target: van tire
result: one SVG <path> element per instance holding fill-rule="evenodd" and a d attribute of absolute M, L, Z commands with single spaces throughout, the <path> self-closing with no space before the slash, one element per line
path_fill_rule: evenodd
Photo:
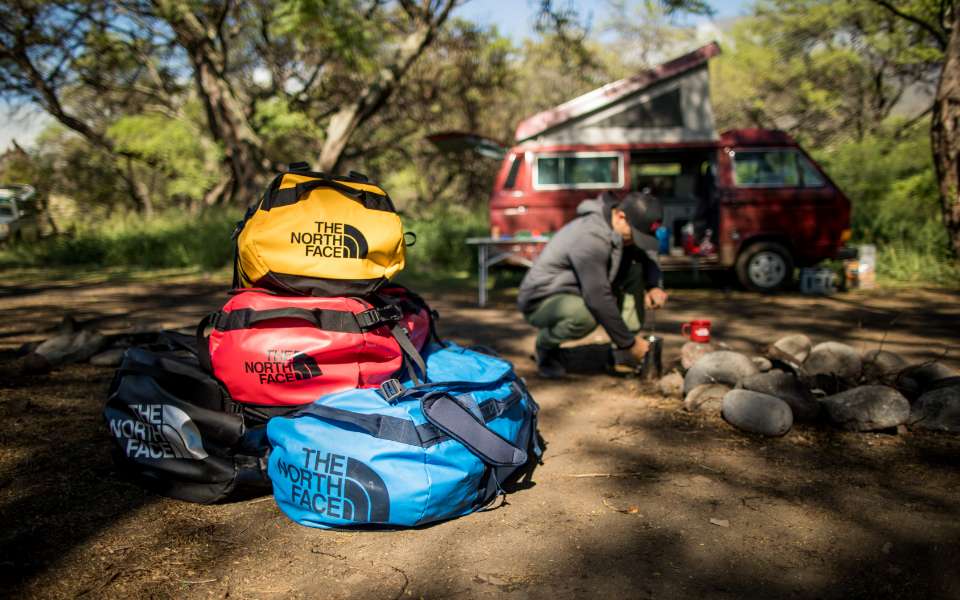
<path fill-rule="evenodd" d="M 789 250 L 781 244 L 774 242 L 758 242 L 750 245 L 741 251 L 735 266 L 737 276 L 742 285 L 748 290 L 767 293 L 781 290 L 789 286 L 793 281 L 794 260 Z"/>

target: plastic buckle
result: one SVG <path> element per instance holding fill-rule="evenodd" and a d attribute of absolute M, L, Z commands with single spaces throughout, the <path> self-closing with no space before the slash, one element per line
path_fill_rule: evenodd
<path fill-rule="evenodd" d="M 381 319 L 385 321 L 398 321 L 402 319 L 403 315 L 403 310 L 398 305 L 389 305 L 378 309 Z"/>
<path fill-rule="evenodd" d="M 378 309 L 370 309 L 356 314 L 356 319 L 360 328 L 365 330 L 379 326 L 383 322 Z"/>
<path fill-rule="evenodd" d="M 389 379 L 380 384 L 379 388 L 381 393 L 387 402 L 391 403 L 399 396 L 404 393 L 405 389 L 397 379 Z"/>
<path fill-rule="evenodd" d="M 359 313 L 355 316 L 361 329 L 370 329 L 378 327 L 386 323 L 397 321 L 403 316 L 402 310 L 398 307 L 394 306 L 386 306 L 386 307 L 370 309 Z"/>

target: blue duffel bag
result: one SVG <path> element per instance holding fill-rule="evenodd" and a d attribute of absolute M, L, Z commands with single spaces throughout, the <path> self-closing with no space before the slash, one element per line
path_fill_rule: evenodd
<path fill-rule="evenodd" d="M 377 389 L 358 389 L 326 395 L 304 409 L 269 421 L 267 433 L 272 449 L 268 465 L 276 502 L 285 514 L 302 525 L 321 528 L 365 525 L 414 526 L 464 515 L 483 507 L 504 491 L 502 485 L 540 457 L 535 421 L 538 407 L 508 361 L 450 344 L 445 347 L 433 344 L 424 355 L 430 382 L 414 386 L 391 380 Z"/>

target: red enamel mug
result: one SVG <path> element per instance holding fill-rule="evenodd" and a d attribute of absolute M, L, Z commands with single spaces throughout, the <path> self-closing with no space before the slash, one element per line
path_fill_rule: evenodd
<path fill-rule="evenodd" d="M 681 333 L 684 337 L 688 337 L 691 341 L 701 343 L 706 343 L 710 341 L 710 332 L 711 322 L 708 320 L 694 320 L 687 323 L 683 323 L 681 327 Z"/>

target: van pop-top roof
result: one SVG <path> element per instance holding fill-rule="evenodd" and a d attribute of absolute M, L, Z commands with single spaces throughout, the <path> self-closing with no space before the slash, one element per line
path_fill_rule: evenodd
<path fill-rule="evenodd" d="M 633 76 L 608 84 L 520 122 L 516 131 L 516 143 L 533 142 L 547 144 L 617 144 L 708 141 L 717 140 L 709 92 L 708 60 L 720 53 L 719 44 L 713 42 L 694 51 Z"/>

